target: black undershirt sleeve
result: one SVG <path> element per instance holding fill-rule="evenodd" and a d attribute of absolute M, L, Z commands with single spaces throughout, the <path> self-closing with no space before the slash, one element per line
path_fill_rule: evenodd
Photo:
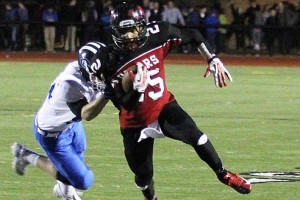
<path fill-rule="evenodd" d="M 118 107 L 120 106 L 127 110 L 132 110 L 134 109 L 137 102 L 140 97 L 141 93 L 140 93 L 137 91 L 132 89 L 130 92 L 126 93 L 124 92 L 120 86 L 116 85 L 114 89 L 115 93 L 115 95 L 113 99 L 112 100 L 114 103 L 116 107 Z"/>
<path fill-rule="evenodd" d="M 83 106 L 84 106 L 89 103 L 87 101 L 84 97 L 84 99 L 81 99 L 75 102 L 67 102 L 68 107 L 69 107 L 72 112 L 77 118 L 81 118 L 81 113 Z"/>
<path fill-rule="evenodd" d="M 199 30 L 190 28 L 180 27 L 173 25 L 169 24 L 169 37 L 172 38 L 181 38 L 181 44 L 184 45 L 194 43 L 198 46 L 203 43 L 204 43 L 207 48 L 210 51 L 208 52 L 214 53 L 212 49 L 209 44 Z"/>
<path fill-rule="evenodd" d="M 182 28 L 181 31 L 182 44 L 195 43 L 196 43 L 198 47 L 201 43 L 204 43 L 207 48 L 210 51 L 208 52 L 214 53 L 208 42 L 204 39 L 203 35 L 201 34 L 199 30 L 195 29 L 186 29 Z"/>

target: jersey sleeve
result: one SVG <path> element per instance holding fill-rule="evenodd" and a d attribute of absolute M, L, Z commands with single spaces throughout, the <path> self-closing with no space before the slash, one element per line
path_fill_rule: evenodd
<path fill-rule="evenodd" d="M 179 28 L 166 22 L 165 22 L 160 26 L 163 31 L 163 32 L 167 32 L 167 38 L 164 40 L 169 41 L 169 46 L 171 47 L 170 51 L 173 48 L 177 47 L 180 45 L 182 45 L 192 43 L 196 44 L 198 46 L 203 43 L 204 43 L 210 52 L 212 52 L 212 49 L 209 44 L 202 35 L 199 30 L 195 29 L 183 28 Z"/>
<path fill-rule="evenodd" d="M 195 46 L 198 46 L 203 43 L 204 43 L 207 48 L 210 52 L 214 52 L 213 51 L 209 44 L 205 39 L 202 34 L 201 34 L 199 30 L 195 29 L 189 29 L 183 28 L 181 31 L 182 44 L 186 44 L 193 43 L 197 45 Z"/>
<path fill-rule="evenodd" d="M 81 119 L 81 111 L 84 106 L 88 104 L 87 100 L 84 98 L 85 99 L 81 99 L 75 102 L 67 102 L 67 104 L 70 109 L 75 116 Z"/>
<path fill-rule="evenodd" d="M 210 52 L 214 52 L 213 51 L 209 44 L 202 35 L 199 30 L 195 29 L 179 28 L 169 23 L 165 22 L 160 22 L 162 23 L 157 23 L 159 24 L 160 34 L 159 38 L 163 38 L 162 39 L 164 43 L 163 45 L 165 56 L 173 49 L 178 47 L 183 44 L 195 43 L 198 47 L 203 42 Z"/>
<path fill-rule="evenodd" d="M 58 79 L 54 84 L 55 84 L 55 88 L 53 91 L 53 96 L 54 96 L 64 102 L 75 102 L 81 99 L 85 98 L 83 90 L 80 86 L 79 84 L 74 81 L 70 80 L 62 80 Z"/>
<path fill-rule="evenodd" d="M 158 22 L 160 33 L 159 38 L 161 39 L 163 48 L 164 50 L 164 57 L 166 57 L 169 52 L 173 49 L 178 47 L 181 43 L 181 30 L 167 22 L 160 22 L 159 24 Z"/>
<path fill-rule="evenodd" d="M 62 74 L 55 80 L 54 85 L 55 83 L 54 95 L 61 100 L 65 102 L 71 103 L 72 102 L 76 102 L 81 99 L 86 99 L 88 103 L 89 102 L 93 100 L 97 92 L 93 90 L 92 86 L 87 82 L 80 76 L 75 74 L 69 75 L 71 74 Z"/>
<path fill-rule="evenodd" d="M 65 97 L 66 102 L 75 102 L 81 99 L 86 99 L 86 100 L 88 103 L 92 101 L 96 98 L 100 96 L 103 92 L 100 90 L 94 90 L 90 85 L 79 82 L 73 80 L 70 80 L 66 81 L 66 85 L 67 85 L 71 88 L 66 92 Z"/>

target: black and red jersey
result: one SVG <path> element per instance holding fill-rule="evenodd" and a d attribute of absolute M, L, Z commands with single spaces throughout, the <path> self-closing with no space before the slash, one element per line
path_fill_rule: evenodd
<path fill-rule="evenodd" d="M 139 62 L 146 66 L 150 75 L 150 80 L 148 86 L 145 91 L 140 97 L 139 100 L 134 109 L 130 110 L 127 110 L 121 107 L 120 110 L 120 124 L 122 128 L 147 126 L 155 121 L 158 117 L 164 106 L 175 99 L 171 92 L 167 88 L 165 75 L 164 60 L 170 51 L 181 43 L 181 31 L 178 29 L 165 22 L 155 22 L 148 24 L 148 30 L 149 36 L 145 45 L 136 51 L 121 51 L 117 52 L 120 64 L 119 64 L 117 69 L 113 76 L 116 82 L 120 83 L 118 75 L 122 74 L 125 70 Z"/>

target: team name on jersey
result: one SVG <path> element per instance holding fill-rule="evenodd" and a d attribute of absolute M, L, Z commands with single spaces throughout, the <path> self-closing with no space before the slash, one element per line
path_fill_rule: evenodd
<path fill-rule="evenodd" d="M 159 59 L 155 56 L 157 55 L 151 55 L 147 58 L 145 58 L 142 60 L 141 61 L 147 68 L 148 69 L 149 69 L 153 66 L 158 64 L 159 63 Z"/>
<path fill-rule="evenodd" d="M 147 58 L 142 59 L 140 62 L 142 62 L 144 66 L 148 67 L 146 68 L 149 69 L 154 66 L 158 64 L 159 64 L 160 61 L 159 60 L 154 53 L 153 55 L 151 55 Z M 126 71 L 123 71 L 121 72 L 117 75 L 118 80 L 119 79 L 120 79 L 124 76 L 125 72 Z"/>

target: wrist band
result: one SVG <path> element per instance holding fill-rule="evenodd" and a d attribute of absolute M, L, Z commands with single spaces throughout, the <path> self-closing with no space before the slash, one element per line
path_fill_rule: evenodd
<path fill-rule="evenodd" d="M 211 57 L 208 61 L 208 65 L 209 64 L 211 63 L 213 59 L 218 58 L 217 56 L 215 56 Z"/>

